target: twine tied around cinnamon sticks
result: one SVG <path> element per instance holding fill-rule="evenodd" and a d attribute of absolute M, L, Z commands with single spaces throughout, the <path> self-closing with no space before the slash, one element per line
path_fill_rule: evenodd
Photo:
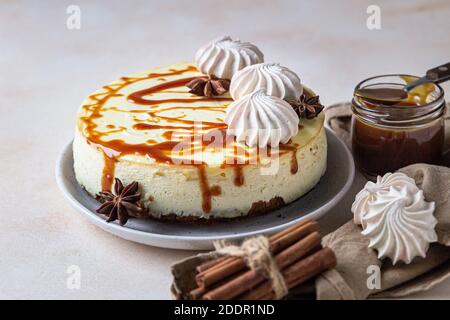
<path fill-rule="evenodd" d="M 239 246 L 227 244 L 224 240 L 220 240 L 213 242 L 217 252 L 224 255 L 242 257 L 248 267 L 258 273 L 262 273 L 266 278 L 270 279 L 273 291 L 277 300 L 283 298 L 288 292 L 288 288 L 280 271 L 270 252 L 270 246 L 269 239 L 264 236 L 257 236 L 246 240 Z"/>

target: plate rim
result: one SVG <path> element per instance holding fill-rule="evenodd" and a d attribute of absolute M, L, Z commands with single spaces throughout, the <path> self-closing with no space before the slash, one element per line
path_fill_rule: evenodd
<path fill-rule="evenodd" d="M 341 189 L 326 203 L 308 214 L 287 222 L 281 223 L 277 225 L 256 230 L 232 234 L 216 236 L 205 236 L 173 235 L 161 234 L 143 231 L 125 227 L 117 224 L 107 222 L 77 200 L 67 188 L 64 181 L 63 164 L 66 152 L 72 147 L 73 138 L 69 141 L 58 155 L 55 170 L 56 181 L 59 188 L 63 195 L 78 212 L 89 219 L 93 223 L 102 229 L 117 236 L 136 242 L 149 245 L 163 247 L 182 248 L 178 246 L 177 247 L 155 244 L 150 244 L 149 241 L 153 243 L 157 241 L 169 241 L 210 242 L 221 239 L 232 240 L 240 239 L 261 234 L 270 234 L 286 228 L 296 223 L 302 219 L 308 218 L 316 220 L 324 215 L 342 199 L 349 190 L 353 182 L 355 174 L 355 166 L 353 158 L 349 149 L 341 139 L 330 129 L 325 127 L 327 134 L 333 135 L 344 152 L 349 163 L 349 174 L 345 183 Z M 147 239 L 145 242 L 137 239 L 142 237 Z"/>

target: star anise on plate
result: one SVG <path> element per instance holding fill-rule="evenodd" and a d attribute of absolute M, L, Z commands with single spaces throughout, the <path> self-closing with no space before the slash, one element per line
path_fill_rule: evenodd
<path fill-rule="evenodd" d="M 119 179 L 115 177 L 114 193 L 107 191 L 103 191 L 98 194 L 97 199 L 103 204 L 95 211 L 99 213 L 107 216 L 107 222 L 118 220 L 120 225 L 125 225 L 130 217 L 142 218 L 146 216 L 146 213 L 140 202 L 141 194 L 139 191 L 139 187 L 138 182 L 135 181 L 124 187 L 123 182 Z"/>
<path fill-rule="evenodd" d="M 293 108 L 299 117 L 300 118 L 312 119 L 318 115 L 322 111 L 324 107 L 319 100 L 319 96 L 308 97 L 303 93 L 298 100 L 289 100 L 288 102 Z"/>
<path fill-rule="evenodd" d="M 195 94 L 199 96 L 204 96 L 209 97 L 223 94 L 229 90 L 230 80 L 226 79 L 220 79 L 213 75 L 206 77 L 199 77 L 192 80 L 185 85 L 191 89 L 189 92 Z"/>

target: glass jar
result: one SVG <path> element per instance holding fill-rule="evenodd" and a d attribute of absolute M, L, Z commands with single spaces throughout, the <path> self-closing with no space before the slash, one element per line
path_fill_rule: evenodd
<path fill-rule="evenodd" d="M 370 175 L 382 175 L 388 172 L 393 172 L 402 167 L 416 163 L 438 164 L 441 158 L 444 144 L 444 117 L 445 111 L 444 90 L 437 84 L 425 84 L 415 88 L 408 94 L 408 98 L 396 104 L 378 101 L 371 101 L 354 94 L 352 102 L 352 146 L 354 158 L 357 165 L 361 170 Z M 407 83 L 411 82 L 418 77 L 407 75 L 383 75 L 370 78 L 363 81 L 356 86 L 355 92 L 360 89 L 401 88 Z"/>

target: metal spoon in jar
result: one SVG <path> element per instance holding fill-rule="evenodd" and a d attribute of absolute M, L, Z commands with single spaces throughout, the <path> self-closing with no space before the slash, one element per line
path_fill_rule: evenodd
<path fill-rule="evenodd" d="M 370 100 L 374 102 L 390 103 L 393 104 L 400 102 L 408 97 L 408 92 L 412 89 L 416 87 L 425 83 L 440 83 L 446 81 L 450 79 L 450 62 L 434 68 L 427 71 L 426 75 L 406 85 L 402 88 L 368 88 L 358 89 L 355 93 L 355 95 L 367 100 Z"/>

